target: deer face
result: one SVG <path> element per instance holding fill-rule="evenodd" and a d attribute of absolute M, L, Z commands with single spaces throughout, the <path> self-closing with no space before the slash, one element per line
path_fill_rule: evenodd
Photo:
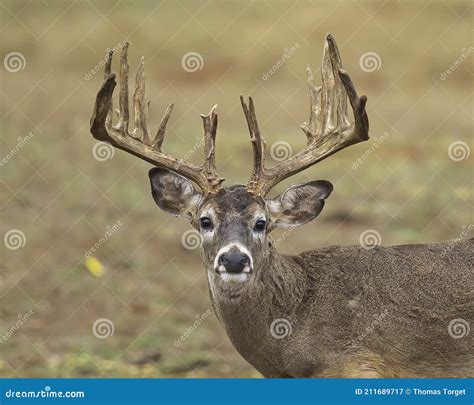
<path fill-rule="evenodd" d="M 324 199 L 328 197 L 332 190 L 332 184 L 326 181 L 316 181 L 290 187 L 284 193 L 273 199 L 265 199 L 249 192 L 245 186 L 235 186 L 221 189 L 217 193 L 206 196 L 195 190 L 191 182 L 184 177 L 166 169 L 153 168 L 149 173 L 154 200 L 162 210 L 176 216 L 187 218 L 200 233 L 202 238 L 202 255 L 212 289 L 232 289 L 234 294 L 261 271 L 272 271 L 264 266 L 267 255 L 268 246 L 267 235 L 277 227 L 287 227 L 301 225 L 314 219 L 321 211 L 324 205 Z"/>
<path fill-rule="evenodd" d="M 203 258 L 208 272 L 211 288 L 225 288 L 232 293 L 236 291 L 235 285 L 245 285 L 260 272 L 272 270 L 265 268 L 265 260 L 269 260 L 267 234 L 277 226 L 286 227 L 304 224 L 317 216 L 323 208 L 324 200 L 332 190 L 332 185 L 325 181 L 316 181 L 291 187 L 274 199 L 264 198 L 275 185 L 349 146 L 368 139 L 369 122 L 365 109 L 367 97 L 358 95 L 350 77 L 343 69 L 336 43 L 332 35 L 326 34 L 321 70 L 322 86 L 315 85 L 311 69 L 307 69 L 311 108 L 309 120 L 301 125 L 308 139 L 304 149 L 270 168 L 265 165 L 265 141 L 259 129 L 253 101 L 250 96 L 247 103 L 242 95 L 240 99 L 249 130 L 253 153 L 253 171 L 246 187 L 240 186 L 221 188 L 222 179 L 217 172 L 215 150 L 218 118 L 215 105 L 207 115 L 201 115 L 204 129 L 204 163 L 198 165 L 173 157 L 162 150 L 167 124 L 173 108 L 173 102 L 169 105 L 161 121 L 155 137 L 151 137 L 147 121 L 148 113 L 145 92 L 144 57 L 140 60 L 136 75 L 133 105 L 135 128 L 130 131 L 128 42 L 123 45 L 120 60 L 120 85 L 118 122 L 114 124 L 112 96 L 116 85 L 115 75 L 112 71 L 112 50 L 106 57 L 104 83 L 97 94 L 90 129 L 95 139 L 108 143 L 156 166 L 150 173 L 153 197 L 160 208 L 173 215 L 187 218 L 201 233 L 203 240 Z M 348 100 L 355 120 L 349 120 Z M 203 192 L 195 191 L 194 184 Z M 226 287 L 231 282 L 232 289 Z"/>

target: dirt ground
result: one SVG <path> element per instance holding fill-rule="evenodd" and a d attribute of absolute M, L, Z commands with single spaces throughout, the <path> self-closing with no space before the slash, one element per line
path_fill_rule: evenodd
<path fill-rule="evenodd" d="M 473 51 L 472 44 L 472 3 L 467 1 L 246 2 L 190 1 L 0 1 L 1 40 L 1 187 L 0 342 L 0 377 L 257 377 L 261 376 L 237 354 L 211 310 L 198 248 L 186 239 L 189 224 L 161 213 L 151 198 L 147 176 L 148 164 L 120 151 L 99 151 L 87 127 L 97 91 L 101 85 L 104 51 L 130 41 L 129 59 L 132 79 L 140 56 L 145 55 L 147 92 L 151 100 L 150 125 L 154 133 L 168 103 L 176 102 L 163 148 L 171 154 L 198 162 L 201 158 L 202 114 L 218 103 L 217 163 L 228 184 L 246 182 L 251 169 L 251 149 L 238 95 L 253 95 L 262 132 L 276 162 L 280 153 L 293 153 L 303 146 L 306 138 L 298 126 L 307 119 L 309 107 L 305 74 L 306 64 L 319 71 L 325 32 L 331 32 L 337 39 L 344 64 L 360 93 L 367 94 L 371 140 L 341 152 L 279 186 L 275 193 L 294 183 L 323 178 L 334 183 L 334 191 L 319 219 L 289 234 L 275 233 L 281 252 L 293 253 L 333 244 L 358 244 L 362 233 L 373 229 L 383 245 L 437 241 L 458 238 L 474 223 L 472 110 Z"/>

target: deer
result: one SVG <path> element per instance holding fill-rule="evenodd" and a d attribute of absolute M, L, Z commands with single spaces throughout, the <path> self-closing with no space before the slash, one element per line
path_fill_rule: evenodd
<path fill-rule="evenodd" d="M 269 167 L 265 164 L 266 144 L 259 128 L 252 98 L 240 97 L 253 151 L 253 169 L 247 185 L 222 186 L 223 180 L 216 170 L 215 145 L 218 118 L 215 105 L 202 119 L 204 132 L 204 163 L 199 165 L 170 156 L 162 148 L 167 124 L 174 104 L 168 106 L 155 136 L 151 136 L 147 124 L 149 102 L 145 102 L 144 57 L 140 60 L 136 75 L 133 102 L 135 129 L 129 131 L 128 42 L 121 49 L 119 107 L 114 116 L 112 96 L 116 85 L 115 74 L 111 70 L 113 52 L 107 53 L 103 85 L 98 92 L 89 129 L 96 140 L 108 143 L 153 165 L 149 173 L 152 196 L 159 208 L 168 214 L 188 220 L 202 237 L 201 256 L 204 265 L 213 310 L 234 347 L 247 362 L 266 378 L 312 378 L 462 377 L 473 376 L 474 360 L 470 330 L 473 320 L 473 286 L 474 238 L 442 242 L 368 248 L 360 245 L 323 247 L 292 256 L 279 254 L 269 235 L 276 228 L 293 228 L 310 222 L 320 214 L 334 186 L 328 181 L 319 180 L 293 185 L 274 198 L 267 197 L 268 192 L 279 183 L 347 147 L 368 140 L 369 123 L 366 108 L 367 97 L 358 94 L 348 73 L 343 69 L 338 47 L 332 35 L 326 34 L 321 69 L 322 86 L 315 85 L 311 68 L 307 68 L 310 104 L 310 119 L 301 126 L 307 138 L 306 146 L 288 159 Z M 349 115 L 348 103 L 352 110 L 353 120 Z"/>

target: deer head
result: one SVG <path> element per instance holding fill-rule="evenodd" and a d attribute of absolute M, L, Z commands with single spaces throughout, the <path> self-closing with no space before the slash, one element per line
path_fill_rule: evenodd
<path fill-rule="evenodd" d="M 253 171 L 247 186 L 220 187 L 224 179 L 217 174 L 215 162 L 215 144 L 217 125 L 216 106 L 206 115 L 202 115 L 204 130 L 204 163 L 200 166 L 172 157 L 161 151 L 167 123 L 174 106 L 170 103 L 154 138 L 150 137 L 147 126 L 148 105 L 145 101 L 144 58 L 139 63 L 133 99 L 136 129 L 129 131 L 129 113 L 127 43 L 123 46 L 121 57 L 118 122 L 113 126 L 112 109 L 112 96 L 115 85 L 115 74 L 111 72 L 112 53 L 108 53 L 104 82 L 98 94 L 91 122 L 91 133 L 98 140 L 107 142 L 155 165 L 149 173 L 153 198 L 158 206 L 165 212 L 188 219 L 202 235 L 202 254 L 212 291 L 233 300 L 238 299 L 240 292 L 253 279 L 258 279 L 264 271 L 270 271 L 265 262 L 271 257 L 272 249 L 267 236 L 275 227 L 290 227 L 304 224 L 314 219 L 321 211 L 332 189 L 331 182 L 320 180 L 292 186 L 275 198 L 265 198 L 269 191 L 281 181 L 309 167 L 348 146 L 368 139 L 368 120 L 365 110 L 366 96 L 358 96 L 348 74 L 343 70 L 335 39 L 329 33 L 326 37 L 321 71 L 322 86 L 315 86 L 311 69 L 307 70 L 311 104 L 309 121 L 301 125 L 307 137 L 307 144 L 304 149 L 287 160 L 272 167 L 265 167 L 265 142 L 259 130 L 252 97 L 247 103 L 241 96 L 241 102 L 248 126 L 253 150 Z M 354 118 L 352 124 L 348 116 L 347 98 L 352 106 Z"/>

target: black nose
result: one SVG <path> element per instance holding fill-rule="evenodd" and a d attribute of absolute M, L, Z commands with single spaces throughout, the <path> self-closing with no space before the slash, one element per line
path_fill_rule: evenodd
<path fill-rule="evenodd" d="M 250 258 L 245 254 L 239 251 L 230 251 L 221 254 L 218 260 L 218 264 L 224 266 L 227 272 L 234 273 L 239 273 L 243 271 L 245 267 L 250 265 Z"/>

